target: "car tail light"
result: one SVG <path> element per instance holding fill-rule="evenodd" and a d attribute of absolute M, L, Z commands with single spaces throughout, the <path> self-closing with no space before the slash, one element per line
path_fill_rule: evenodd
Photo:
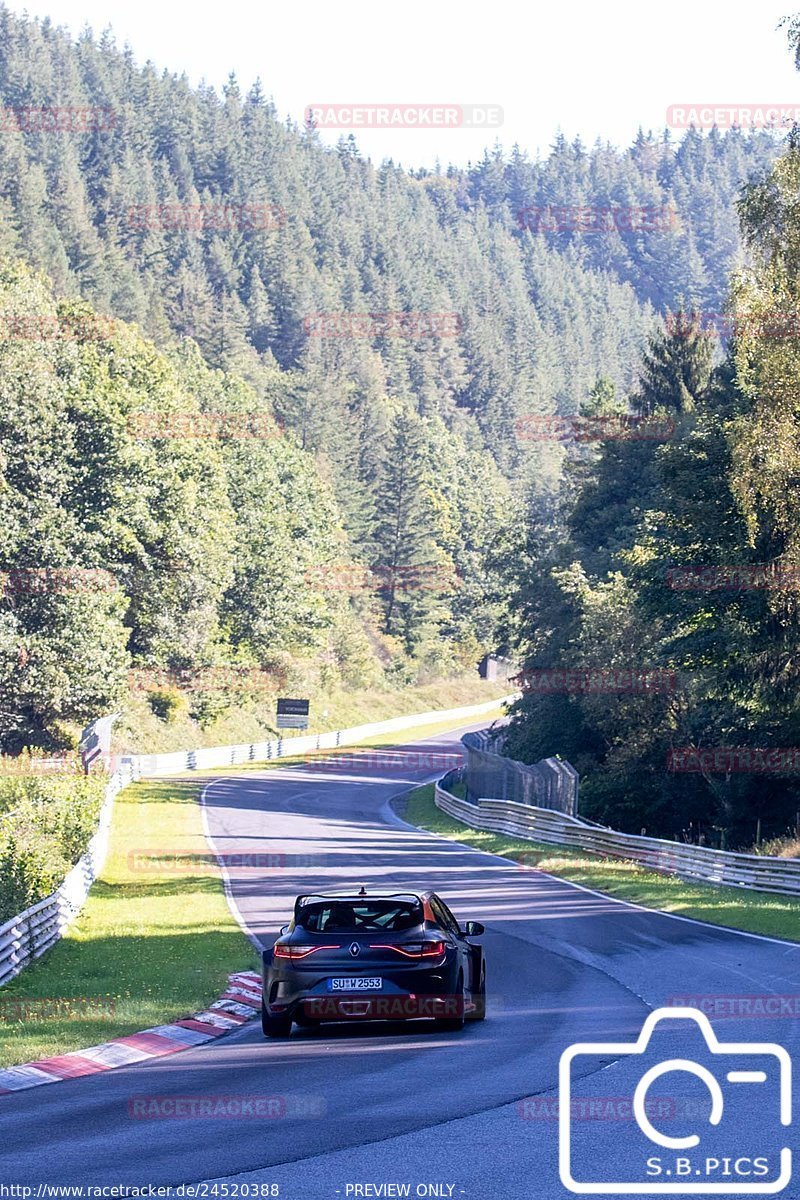
<path fill-rule="evenodd" d="M 322 945 L 306 945 L 275 943 L 273 950 L 274 957 L 294 961 L 303 959 L 320 950 L 332 950 L 341 949 L 340 945 L 334 945 L 330 944 Z"/>
<path fill-rule="evenodd" d="M 438 958 L 445 954 L 446 946 L 445 941 L 428 941 L 424 942 L 397 944 L 373 944 L 373 949 L 380 949 L 391 950 L 407 958 L 418 959 Z"/>

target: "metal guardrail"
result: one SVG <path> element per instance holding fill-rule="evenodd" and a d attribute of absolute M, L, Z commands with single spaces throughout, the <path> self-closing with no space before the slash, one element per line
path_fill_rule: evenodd
<path fill-rule="evenodd" d="M 209 769 L 296 756 L 358 743 L 371 736 L 410 729 L 439 721 L 477 718 L 514 699 L 517 695 L 508 695 L 482 704 L 447 710 L 435 710 L 358 726 L 347 729 L 257 743 L 198 749 L 158 755 L 146 755 L 125 757 L 120 760 L 123 765 L 128 765 L 137 778 L 179 774 L 188 771 Z"/>
<path fill-rule="evenodd" d="M 6 983 L 58 941 L 83 907 L 93 882 L 101 872 L 106 859 L 114 800 L 121 790 L 134 780 L 295 756 L 357 743 L 370 736 L 417 727 L 439 721 L 478 718 L 514 697 L 504 696 L 483 704 L 448 710 L 436 710 L 316 735 L 278 739 L 273 741 L 185 751 L 159 755 L 123 756 L 108 784 L 96 831 L 84 854 L 56 891 L 0 926 L 0 986 Z"/>
<path fill-rule="evenodd" d="M 440 809 L 471 827 L 515 835 L 523 839 L 584 850 L 603 856 L 631 860 L 654 871 L 714 884 L 800 897 L 800 860 L 737 853 L 614 831 L 563 813 L 506 800 L 480 798 L 475 804 L 456 796 L 441 786 L 443 780 L 435 786 L 435 803 Z M 450 783 L 454 782 L 452 771 L 446 779 Z"/>
<path fill-rule="evenodd" d="M 101 810 L 96 831 L 83 855 L 56 891 L 0 926 L 0 986 L 16 976 L 22 969 L 52 946 L 62 935 L 83 907 L 92 884 L 101 871 L 106 859 L 114 798 L 131 779 L 130 771 L 121 770 L 110 778 Z"/>

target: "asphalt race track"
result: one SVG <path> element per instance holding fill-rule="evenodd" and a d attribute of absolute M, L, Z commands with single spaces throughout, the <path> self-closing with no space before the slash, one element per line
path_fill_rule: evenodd
<path fill-rule="evenodd" d="M 800 997 L 800 946 L 749 937 L 637 909 L 412 829 L 396 816 L 390 803 L 413 783 L 438 773 L 426 755 L 459 750 L 457 735 L 449 734 L 418 744 L 218 779 L 205 792 L 206 823 L 217 853 L 270 855 L 260 867 L 231 868 L 228 883 L 243 924 L 265 946 L 288 919 L 297 892 L 361 885 L 398 890 L 435 887 L 461 918 L 486 924 L 489 1017 L 453 1035 L 423 1025 L 326 1026 L 320 1031 L 295 1030 L 289 1043 L 265 1042 L 256 1021 L 228 1037 L 167 1058 L 0 1098 L 0 1184 L 43 1184 L 172 1185 L 223 1180 L 232 1186 L 207 1195 L 264 1195 L 232 1184 L 271 1184 L 284 1200 L 335 1200 L 349 1196 L 465 1196 L 475 1200 L 548 1200 L 569 1195 L 558 1179 L 558 1057 L 572 1042 L 634 1041 L 648 1013 L 677 997 Z M 576 1119 L 574 1172 L 580 1179 L 627 1178 L 641 1167 L 629 1102 L 643 1069 L 631 1056 L 608 1054 L 577 1071 L 576 1095 L 603 1098 L 599 1119 Z M 780 1130 L 773 1081 L 724 1085 L 734 1093 L 711 1154 L 768 1154 L 784 1145 L 798 1149 L 797 1125 Z M 129 1115 L 129 1101 L 141 1097 L 272 1097 L 271 1117 L 138 1119 Z M 665 1079 L 653 1087 L 662 1127 L 674 1136 L 707 1131 L 707 1091 L 695 1078 L 675 1089 Z M 798 1058 L 800 1003 L 788 1015 L 714 1020 L 715 1032 L 726 1042 L 779 1042 Z M 704 1047 L 690 1045 L 688 1023 L 673 1023 L 661 1034 L 665 1056 L 698 1059 Z M 662 1172 L 682 1152 L 649 1148 L 663 1157 Z M 781 1194 L 799 1200 L 800 1184 L 798 1178 Z"/>

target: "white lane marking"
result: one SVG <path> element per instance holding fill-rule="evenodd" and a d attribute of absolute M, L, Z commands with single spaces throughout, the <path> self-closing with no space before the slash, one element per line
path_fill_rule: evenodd
<path fill-rule="evenodd" d="M 206 802 L 207 793 L 216 785 L 237 782 L 237 776 L 223 776 L 210 781 L 202 791 L 199 802 L 201 810 L 204 835 L 216 858 L 221 872 L 224 891 L 229 908 L 237 923 L 247 938 L 258 950 L 259 954 L 263 954 L 264 946 L 255 934 L 250 930 L 234 896 L 232 880 L 229 871 L 222 858 L 221 853 L 211 833 Z M 413 784 L 413 788 L 419 787 L 440 777 L 438 773 Z M 316 790 L 291 795 L 293 799 L 317 795 Z M 271 773 L 260 782 L 267 783 L 274 772 Z M 262 794 L 266 793 L 265 787 L 257 790 Z"/>
<path fill-rule="evenodd" d="M 233 893 L 232 883 L 229 871 L 222 858 L 210 830 L 207 807 L 205 802 L 207 794 L 214 785 L 223 780 L 215 780 L 207 784 L 200 795 L 200 803 L 204 833 L 206 839 L 217 859 L 221 872 L 224 892 L 231 912 L 242 931 L 249 940 L 261 954 L 264 948 L 258 938 L 250 930 L 239 908 Z"/>
<path fill-rule="evenodd" d="M 232 882 L 229 871 L 221 858 L 221 854 L 211 833 L 206 802 L 206 794 L 217 784 L 236 784 L 246 777 L 241 775 L 221 775 L 212 780 L 204 787 L 199 800 L 201 810 L 204 835 L 218 861 L 222 877 L 224 891 L 230 910 L 241 930 L 261 955 L 265 948 L 255 934 L 251 932 L 234 896 Z M 446 741 L 451 733 L 480 727 L 471 723 L 469 726 L 460 726 L 455 730 L 442 732 L 421 741 L 436 744 L 441 740 Z M 412 787 L 405 790 L 412 790 L 441 778 L 438 771 L 413 783 Z M 316 789 L 292 795 L 292 799 L 317 795 Z M 261 779 L 254 782 L 267 783 L 279 772 L 270 771 Z M 416 831 L 416 827 L 407 824 L 391 813 L 397 821 Z M 383 807 L 387 809 L 395 797 L 391 797 Z M 266 789 L 262 787 L 256 790 L 262 794 L 266 793 Z M 398 783 L 397 779 L 390 782 Z"/>
<path fill-rule="evenodd" d="M 783 939 L 742 930 L 652 908 L 610 895 L 558 876 L 537 867 L 536 871 L 541 875 L 563 885 L 613 903 L 655 916 L 697 925 L 706 930 L 717 931 L 788 947 L 796 950 L 800 949 L 800 943 Z M 463 847 L 472 853 L 504 862 L 520 869 L 520 864 L 515 860 L 471 846 L 467 843 L 454 841 L 441 834 L 412 825 L 398 816 L 391 807 L 394 801 L 400 799 L 404 792 L 388 800 L 383 810 L 390 819 L 390 823 L 398 825 L 413 831 L 427 834 L 455 847 Z M 552 849 L 570 851 L 570 847 L 553 846 Z"/>

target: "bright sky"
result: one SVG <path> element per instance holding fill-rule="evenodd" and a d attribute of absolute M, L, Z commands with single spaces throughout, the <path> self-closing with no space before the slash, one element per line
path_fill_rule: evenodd
<path fill-rule="evenodd" d="M 562 0 L 556 3 L 464 0 L 266 0 L 226 0 L 222 3 L 151 0 L 9 0 L 11 10 L 49 17 L 76 33 L 87 23 L 98 33 L 110 24 L 120 45 L 129 42 L 137 58 L 220 86 L 234 69 L 244 90 L 259 75 L 281 114 L 301 123 L 308 105 L 483 105 L 502 109 L 502 123 L 489 128 L 356 129 L 360 149 L 375 160 L 390 156 L 407 167 L 474 160 L 497 139 L 509 148 L 516 142 L 531 153 L 546 152 L 557 130 L 590 144 L 598 137 L 627 146 L 640 126 L 661 132 L 670 104 L 800 105 L 800 74 L 794 70 L 784 31 L 776 28 L 781 17 L 792 11 L 791 0 L 762 0 L 756 5 L 738 0 L 674 0 L 658 6 L 642 0 Z M 344 130 L 325 129 L 323 139 L 333 144 Z"/>

